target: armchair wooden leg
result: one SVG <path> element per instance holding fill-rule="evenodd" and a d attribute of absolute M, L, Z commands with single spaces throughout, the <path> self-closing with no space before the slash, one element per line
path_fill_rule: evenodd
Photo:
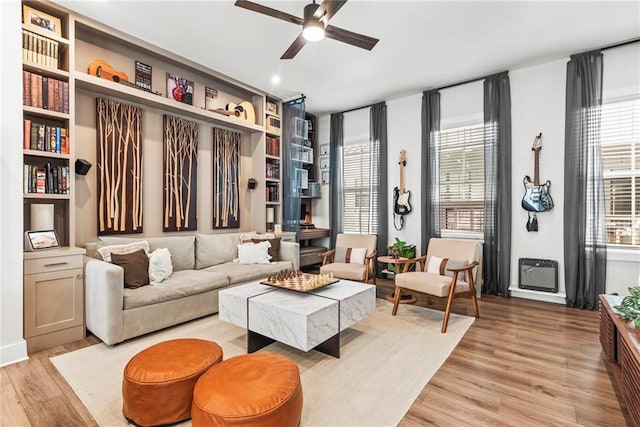
<path fill-rule="evenodd" d="M 449 318 L 452 304 L 455 294 L 455 290 L 457 279 L 458 272 L 454 272 L 451 282 L 450 289 L 446 306 L 441 332 L 446 333 Z"/>
<path fill-rule="evenodd" d="M 468 278 L 468 283 L 470 284 L 470 288 L 471 294 L 472 304 L 474 312 L 476 318 L 479 318 L 479 312 L 477 299 L 474 281 L 474 280 L 470 270 L 467 276 Z"/>
<path fill-rule="evenodd" d="M 396 315 L 401 296 L 402 290 L 401 288 L 396 286 L 395 291 L 394 304 L 392 312 L 393 317 L 394 316 Z"/>

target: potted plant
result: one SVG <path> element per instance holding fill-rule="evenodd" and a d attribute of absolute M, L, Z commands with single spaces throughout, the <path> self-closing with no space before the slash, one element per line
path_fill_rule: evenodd
<path fill-rule="evenodd" d="M 394 244 L 388 247 L 388 254 L 393 257 L 396 253 L 398 257 L 410 258 L 414 258 L 416 255 L 416 246 L 407 244 L 407 242 L 403 241 L 396 237 Z M 388 269 L 394 273 L 398 273 L 398 265 L 393 264 L 389 264 Z M 409 270 L 415 269 L 415 265 L 411 265 Z"/>
<path fill-rule="evenodd" d="M 640 287 L 628 287 L 630 295 L 623 298 L 620 304 L 613 307 L 621 317 L 625 320 L 630 320 L 635 327 L 640 327 Z"/>

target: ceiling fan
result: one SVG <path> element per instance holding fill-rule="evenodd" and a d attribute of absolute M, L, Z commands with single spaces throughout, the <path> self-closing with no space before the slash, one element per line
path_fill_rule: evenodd
<path fill-rule="evenodd" d="M 373 38 L 330 25 L 327 23 L 348 0 L 325 0 L 319 5 L 314 1 L 304 7 L 304 19 L 281 11 L 246 0 L 236 0 L 235 5 L 249 10 L 283 20 L 303 27 L 302 32 L 282 55 L 280 59 L 292 59 L 308 41 L 317 41 L 325 37 L 368 50 L 372 49 L 380 39 Z"/>

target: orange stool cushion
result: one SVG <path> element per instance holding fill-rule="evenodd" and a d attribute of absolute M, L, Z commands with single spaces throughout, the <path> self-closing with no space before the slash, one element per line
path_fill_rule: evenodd
<path fill-rule="evenodd" d="M 298 366 L 285 356 L 267 353 L 255 353 L 231 358 L 214 366 L 201 376 L 194 389 L 191 418 L 193 426 L 247 426 L 251 425 L 265 427 L 295 427 L 299 425 L 302 413 L 303 397 Z"/>
<path fill-rule="evenodd" d="M 138 425 L 144 426 L 170 424 L 185 420 L 190 417 L 194 386 L 202 374 L 215 364 L 222 361 L 223 355 L 222 348 L 216 343 L 198 339 L 175 339 L 154 345 L 138 353 L 129 361 L 124 370 L 122 387 L 123 403 L 123 415 Z"/>

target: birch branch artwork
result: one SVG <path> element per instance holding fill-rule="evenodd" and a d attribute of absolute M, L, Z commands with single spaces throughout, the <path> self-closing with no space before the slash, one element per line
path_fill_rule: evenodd
<path fill-rule="evenodd" d="M 240 133 L 213 127 L 213 134 L 213 228 L 240 228 L 239 176 L 239 157 L 240 141 L 241 137 Z"/>
<path fill-rule="evenodd" d="M 164 189 L 163 194 L 163 231 L 184 231 L 197 229 L 197 159 L 198 123 L 168 115 L 164 115 L 164 128 L 163 175 L 164 179 L 163 184 Z"/>
<path fill-rule="evenodd" d="M 143 233 L 142 178 L 142 109 L 110 100 L 97 98 L 97 172 L 98 235 L 139 233 Z"/>

